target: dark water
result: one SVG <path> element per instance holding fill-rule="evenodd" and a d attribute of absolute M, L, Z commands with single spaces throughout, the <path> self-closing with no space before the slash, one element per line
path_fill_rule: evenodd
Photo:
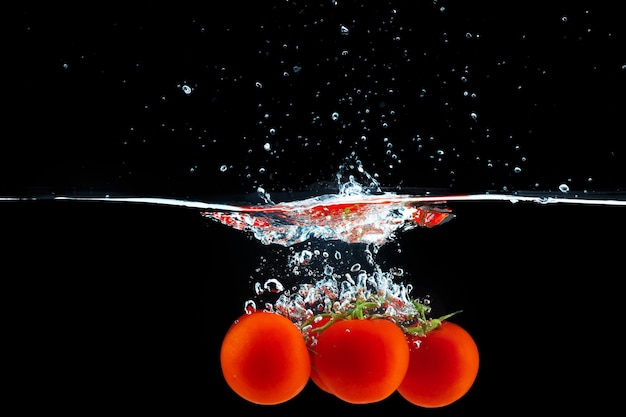
<path fill-rule="evenodd" d="M 352 152 L 383 186 L 441 187 L 453 193 L 526 190 L 555 191 L 564 183 L 572 190 L 619 191 L 625 186 L 622 118 L 626 88 L 626 34 L 613 7 L 590 2 L 487 6 L 446 2 L 323 2 L 312 4 L 281 2 L 257 6 L 155 7 L 148 9 L 67 9 L 22 7 L 8 61 L 15 74 L 6 80 L 12 104 L 0 150 L 1 196 L 79 192 L 212 199 L 235 193 L 299 191 L 319 181 L 331 181 Z M 393 409 L 426 414 L 395 396 L 370 406 L 349 406 L 312 387 L 281 407 L 259 407 L 242 401 L 224 384 L 219 366 L 219 347 L 224 333 L 249 299 L 260 257 L 280 257 L 279 248 L 263 246 L 242 233 L 211 222 L 189 208 L 65 201 L 0 202 L 5 316 L 5 377 L 11 387 L 7 393 L 22 409 L 53 410 L 84 414 L 94 410 L 185 413 L 190 411 L 211 412 L 218 407 L 260 415 L 325 413 L 355 410 L 369 416 Z M 622 255 L 626 224 L 623 207 L 462 202 L 451 204 L 457 218 L 433 229 L 414 229 L 380 251 L 379 262 L 405 268 L 417 295 L 429 294 L 440 313 L 463 309 L 457 320 L 475 337 L 481 353 L 481 369 L 473 389 L 459 402 L 429 414 L 450 415 L 478 412 L 601 410 L 620 406 L 616 385 L 605 376 L 624 367 L 620 348 Z"/>

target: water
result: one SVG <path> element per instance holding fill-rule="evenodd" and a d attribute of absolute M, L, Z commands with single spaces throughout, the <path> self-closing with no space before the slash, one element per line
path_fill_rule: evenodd
<path fill-rule="evenodd" d="M 434 317 L 462 309 L 455 319 L 476 337 L 483 359 L 477 385 L 457 407 L 484 407 L 481 392 L 487 390 L 508 403 L 520 400 L 520 391 L 502 387 L 502 381 L 516 381 L 527 374 L 546 376 L 532 386 L 535 398 L 548 399 L 556 381 L 570 392 L 582 391 L 573 374 L 601 380 L 599 369 L 614 363 L 619 356 L 618 348 L 592 342 L 619 324 L 623 297 L 614 289 L 623 275 L 621 239 L 626 231 L 622 205 L 581 203 L 549 204 L 507 200 L 449 201 L 447 206 L 456 216 L 448 222 L 431 228 L 417 227 L 401 233 L 372 253 L 374 264 L 367 255 L 368 244 L 314 239 L 288 246 L 261 243 L 251 232 L 240 231 L 201 216 L 206 208 L 153 203 L 57 199 L 2 202 L 0 206 L 4 244 L 2 259 L 6 269 L 3 290 L 7 297 L 11 357 L 21 360 L 20 375 L 37 373 L 42 390 L 54 384 L 61 373 L 75 380 L 90 381 L 89 386 L 71 388 L 85 398 L 100 398 L 90 387 L 107 390 L 111 383 L 149 401 L 157 401 L 154 395 L 184 397 L 197 405 L 207 389 L 220 381 L 220 368 L 216 361 L 220 340 L 232 320 L 244 311 L 246 302 L 253 301 L 258 309 L 284 305 L 286 291 L 296 295 L 301 286 L 330 280 L 347 281 L 346 273 L 358 285 L 360 273 L 384 278 L 392 274 L 397 295 L 410 288 L 410 296 L 429 301 Z M 308 386 L 304 393 L 280 408 L 296 411 L 313 401 L 341 409 L 346 406 Z M 582 363 L 573 371 L 567 355 L 595 355 L 593 363 Z M 222 401 L 238 408 L 249 408 L 224 387 Z M 572 376 L 572 383 L 559 381 L 553 372 Z M 281 286 L 267 282 L 275 278 Z"/>
<path fill-rule="evenodd" d="M 493 205 L 493 210 L 501 210 L 503 205 L 523 205 L 535 207 L 533 216 L 540 217 L 546 206 L 585 207 L 619 210 L 626 207 L 626 199 L 623 193 L 578 193 L 562 190 L 557 193 L 519 192 L 512 194 L 487 193 L 483 194 L 453 195 L 432 191 L 422 195 L 400 194 L 381 190 L 374 181 L 372 191 L 350 178 L 349 182 L 339 184 L 339 192 L 302 198 L 303 193 L 291 193 L 276 204 L 263 188 L 254 196 L 248 196 L 248 200 L 263 200 L 257 203 L 235 204 L 148 197 L 88 197 L 47 195 L 24 197 L 5 197 L 0 201 L 30 203 L 40 202 L 132 205 L 191 209 L 209 222 L 225 226 L 261 245 L 275 248 L 271 255 L 261 256 L 259 265 L 250 279 L 254 289 L 240 304 L 243 312 L 262 309 L 283 314 L 302 327 L 317 314 L 340 314 L 353 307 L 358 300 L 379 303 L 380 313 L 395 317 L 399 323 L 409 324 L 408 317 L 417 317 L 416 305 L 428 314 L 421 319 L 431 318 L 431 301 L 428 294 L 413 293 L 413 288 L 420 280 L 411 279 L 412 272 L 377 256 L 382 248 L 396 243 L 396 252 L 402 253 L 401 238 L 415 229 L 453 227 L 457 217 L 455 210 L 469 204 Z M 582 221 L 595 222 L 594 216 L 585 214 Z M 521 219 L 511 218 L 503 221 L 504 225 Z"/>

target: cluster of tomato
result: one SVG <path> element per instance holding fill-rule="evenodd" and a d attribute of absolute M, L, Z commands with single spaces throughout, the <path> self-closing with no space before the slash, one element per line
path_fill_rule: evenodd
<path fill-rule="evenodd" d="M 413 332 L 397 323 L 390 317 L 375 315 L 364 317 L 347 317 L 319 316 L 305 327 L 301 328 L 282 314 L 261 311 L 243 315 L 231 325 L 222 343 L 220 359 L 224 378 L 233 391 L 250 402 L 267 405 L 283 403 L 298 395 L 310 380 L 323 390 L 349 403 L 364 404 L 378 402 L 397 392 L 410 403 L 427 408 L 443 407 L 454 402 L 467 393 L 474 382 L 478 372 L 479 357 L 476 343 L 470 334 L 460 326 L 448 320 L 434 320 L 427 331 Z"/>

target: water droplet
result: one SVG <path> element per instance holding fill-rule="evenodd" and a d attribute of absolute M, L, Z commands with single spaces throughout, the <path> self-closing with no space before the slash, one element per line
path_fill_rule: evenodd
<path fill-rule="evenodd" d="M 566 184 L 564 183 L 559 185 L 559 189 L 560 191 L 566 193 L 564 192 L 569 192 L 569 186 Z"/>

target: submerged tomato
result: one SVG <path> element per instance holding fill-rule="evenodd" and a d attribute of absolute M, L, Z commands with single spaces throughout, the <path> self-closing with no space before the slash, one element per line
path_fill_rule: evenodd
<path fill-rule="evenodd" d="M 410 361 L 406 376 L 398 388 L 400 395 L 413 404 L 428 408 L 434 408 L 448 405 L 459 399 L 469 391 L 477 376 L 479 365 L 479 355 L 477 346 L 471 335 L 459 325 L 445 320 L 438 328 L 429 332 L 424 336 L 414 336 L 409 338 L 410 354 Z"/>
<path fill-rule="evenodd" d="M 266 312 L 258 312 L 250 314 L 244 314 L 229 328 L 222 343 L 220 355 L 222 371 L 227 384 L 239 395 L 250 402 L 266 405 L 278 404 L 291 399 L 301 392 L 309 380 L 311 366 L 307 347 L 300 331 L 291 320 L 279 314 Z"/>
<path fill-rule="evenodd" d="M 409 363 L 409 348 L 403 331 L 392 321 L 385 319 L 343 319 L 337 321 L 321 332 L 313 349 L 313 366 L 317 371 L 324 389 L 347 402 L 357 404 L 366 404 L 383 400 L 396 391 L 405 376 Z"/>

